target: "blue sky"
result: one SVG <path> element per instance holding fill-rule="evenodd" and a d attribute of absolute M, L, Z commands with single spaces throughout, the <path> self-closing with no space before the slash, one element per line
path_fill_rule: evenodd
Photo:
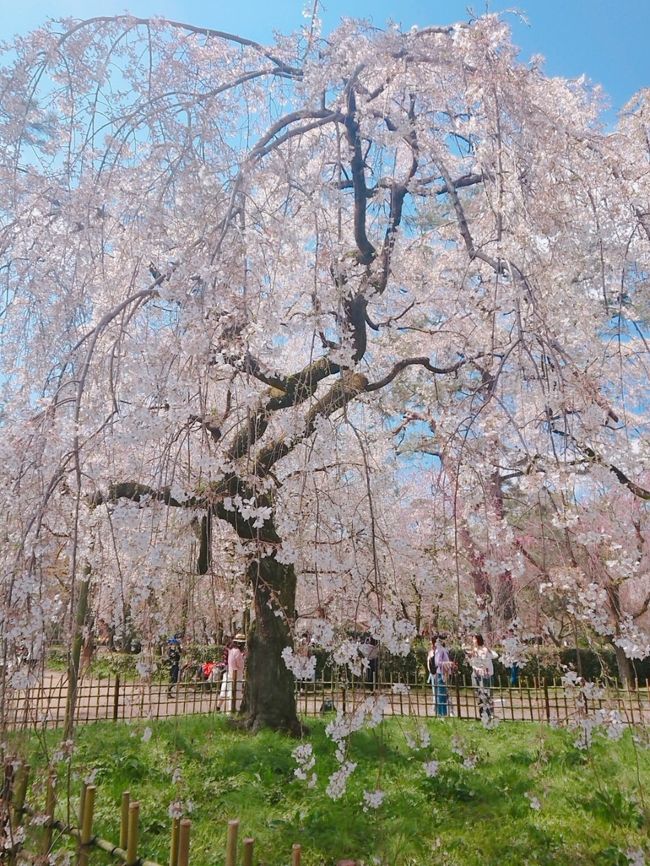
<path fill-rule="evenodd" d="M 379 26 L 391 18 L 404 26 L 446 23 L 467 19 L 467 9 L 498 11 L 516 6 L 529 18 L 529 27 L 510 16 L 516 44 L 521 47 L 523 60 L 537 52 L 547 57 L 547 74 L 576 77 L 584 73 L 593 81 L 602 84 L 614 108 L 620 107 L 641 87 L 650 86 L 650 0 L 495 0 L 474 2 L 466 0 L 323 0 L 325 29 L 331 29 L 342 16 L 370 18 Z M 240 33 L 261 41 L 270 41 L 274 29 L 284 31 L 296 29 L 303 23 L 302 11 L 305 0 L 155 0 L 48 0 L 0 0 L 0 36 L 4 39 L 37 26 L 45 16 L 70 15 L 80 17 L 129 11 L 139 16 L 159 15 Z"/>

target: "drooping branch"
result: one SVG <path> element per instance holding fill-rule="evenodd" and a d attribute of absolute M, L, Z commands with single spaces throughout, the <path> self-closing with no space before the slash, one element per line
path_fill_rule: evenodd
<path fill-rule="evenodd" d="M 220 39 L 251 48 L 275 64 L 287 77 L 301 79 L 303 74 L 301 69 L 289 65 L 260 44 L 245 37 L 235 34 L 206 27 L 202 27 L 173 20 L 164 20 L 167 26 L 202 36 Z M 149 27 L 155 22 L 149 18 L 141 18 L 128 15 L 118 15 L 116 16 L 97 16 L 80 21 L 66 32 L 59 41 L 59 47 L 76 32 L 85 27 L 95 24 L 101 24 L 124 20 L 126 25 L 130 27 L 142 25 Z"/>

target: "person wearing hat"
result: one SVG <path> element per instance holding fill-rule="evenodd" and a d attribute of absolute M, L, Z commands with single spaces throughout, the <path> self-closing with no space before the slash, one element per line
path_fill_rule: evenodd
<path fill-rule="evenodd" d="M 236 634 L 228 651 L 227 664 L 227 669 L 222 681 L 217 707 L 222 711 L 229 712 L 233 706 L 233 683 L 235 684 L 234 697 L 234 710 L 238 712 L 242 704 L 245 655 L 244 650 L 247 639 L 243 633 Z"/>

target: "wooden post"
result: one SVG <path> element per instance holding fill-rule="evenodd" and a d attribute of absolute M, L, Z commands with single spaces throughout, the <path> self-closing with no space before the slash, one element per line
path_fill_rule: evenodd
<path fill-rule="evenodd" d="M 16 772 L 14 776 L 14 786 L 13 797 L 11 803 L 10 817 L 13 847 L 9 849 L 9 855 L 7 859 L 9 866 L 14 866 L 17 860 L 18 852 L 18 846 L 13 835 L 18 829 L 23 821 L 23 808 L 25 804 L 25 797 L 27 793 L 27 781 L 29 777 L 29 764 L 21 764 Z"/>
<path fill-rule="evenodd" d="M 120 826 L 119 847 L 126 851 L 128 843 L 128 824 L 129 816 L 130 794 L 129 790 L 122 793 L 121 802 L 121 813 Z"/>
<path fill-rule="evenodd" d="M 546 709 L 546 721 L 549 722 L 551 721 L 551 703 L 548 698 L 548 687 L 546 684 L 546 680 L 544 680 L 544 706 Z"/>
<path fill-rule="evenodd" d="M 132 802 L 129 804 L 128 825 L 128 836 L 127 847 L 126 866 L 134 866 L 137 861 L 138 834 L 139 808 L 139 802 Z"/>
<path fill-rule="evenodd" d="M 180 819 L 179 837 L 178 866 L 189 866 L 190 831 L 191 825 L 191 821 L 186 818 Z"/>
<path fill-rule="evenodd" d="M 22 821 L 30 768 L 28 764 L 21 764 L 17 772 L 12 807 L 12 828 L 15 830 L 21 825 Z"/>
<path fill-rule="evenodd" d="M 86 803 L 86 797 L 87 783 L 84 781 L 82 781 L 79 804 L 78 821 L 78 826 L 81 831 L 82 826 L 83 828 Z"/>
<path fill-rule="evenodd" d="M 170 848 L 169 866 L 178 866 L 179 848 L 179 839 L 180 819 L 175 817 L 172 819 L 172 828 Z"/>
<path fill-rule="evenodd" d="M 242 866 L 253 866 L 253 860 L 254 838 L 245 838 L 243 841 L 243 851 Z"/>
<path fill-rule="evenodd" d="M 292 849 L 292 857 L 291 866 L 301 866 L 301 846 L 298 844 L 293 844 Z"/>
<path fill-rule="evenodd" d="M 79 847 L 78 862 L 79 866 L 88 866 L 89 854 L 89 848 L 92 838 L 92 827 L 96 789 L 95 785 L 86 785 L 84 791 L 83 822 L 80 828 Z"/>
<path fill-rule="evenodd" d="M 46 820 L 44 824 L 42 847 L 42 854 L 48 856 L 51 847 L 56 796 L 56 777 L 53 770 L 50 770 L 47 781 L 45 810 Z"/>
<path fill-rule="evenodd" d="M 239 820 L 234 819 L 228 822 L 226 857 L 225 866 L 236 866 L 236 860 L 237 840 L 239 824 Z"/>
<path fill-rule="evenodd" d="M 114 689 L 113 696 L 113 721 L 117 721 L 119 717 L 119 709 L 120 687 L 120 676 L 118 672 L 115 677 Z"/>
<path fill-rule="evenodd" d="M 11 807 L 14 785 L 14 766 L 13 761 L 10 757 L 6 757 L 4 764 L 4 772 L 2 788 L 0 792 L 0 850 L 9 852 L 9 864 L 15 863 L 15 856 L 11 831 Z"/>
<path fill-rule="evenodd" d="M 238 670 L 233 670 L 232 674 L 231 691 L 229 712 L 233 714 L 237 711 L 236 701 L 236 697 L 238 681 Z"/>

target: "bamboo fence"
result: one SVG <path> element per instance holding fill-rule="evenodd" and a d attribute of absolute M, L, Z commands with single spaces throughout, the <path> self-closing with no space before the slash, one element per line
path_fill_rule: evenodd
<path fill-rule="evenodd" d="M 6 759 L 4 767 L 4 777 L 0 807 L 3 811 L 0 829 L 0 845 L 9 866 L 15 866 L 19 862 L 45 863 L 65 842 L 66 838 L 74 840 L 76 852 L 76 866 L 88 866 L 90 854 L 94 850 L 102 851 L 124 866 L 160 866 L 155 862 L 147 859 L 140 850 L 140 807 L 138 801 L 132 801 L 128 791 L 123 792 L 120 803 L 114 805 L 120 816 L 119 844 L 99 837 L 93 831 L 93 827 L 97 789 L 95 785 L 82 783 L 77 824 L 71 824 L 57 818 L 57 778 L 51 773 L 47 776 L 44 810 L 39 811 L 26 803 L 30 769 L 28 765 L 13 759 Z M 252 866 L 255 843 L 254 838 L 245 838 L 238 844 L 239 820 L 230 820 L 227 826 L 224 866 Z M 191 822 L 188 818 L 171 818 L 168 866 L 189 866 Z M 295 843 L 291 847 L 291 866 L 301 866 L 301 846 Z"/>
<path fill-rule="evenodd" d="M 171 686 L 165 682 L 125 680 L 115 676 L 102 679 L 82 679 L 78 686 L 75 713 L 75 724 L 109 720 L 161 719 L 189 715 L 236 711 L 237 684 L 235 680 L 224 698 L 219 684 L 200 682 L 181 682 Z M 619 714 L 622 725 L 650 727 L 650 684 L 647 680 L 632 687 L 604 684 L 595 696 L 587 697 L 576 690 L 565 688 L 559 680 L 550 682 L 523 678 L 516 687 L 497 678 L 489 692 L 495 717 L 503 721 L 525 721 L 565 726 L 599 711 Z M 436 701 L 431 687 L 423 677 L 418 675 L 399 679 L 381 679 L 370 682 L 352 677 L 333 677 L 298 682 L 296 688 L 297 711 L 303 716 L 315 716 L 331 710 L 354 711 L 370 696 L 383 696 L 386 716 L 413 716 L 427 718 L 436 717 Z M 22 730 L 61 727 L 65 719 L 67 683 L 63 680 L 55 684 L 38 683 L 29 688 L 4 694 L 4 730 Z M 448 714 L 463 719 L 479 719 L 481 712 L 480 697 L 471 682 L 461 677 L 455 677 L 446 685 Z"/>

